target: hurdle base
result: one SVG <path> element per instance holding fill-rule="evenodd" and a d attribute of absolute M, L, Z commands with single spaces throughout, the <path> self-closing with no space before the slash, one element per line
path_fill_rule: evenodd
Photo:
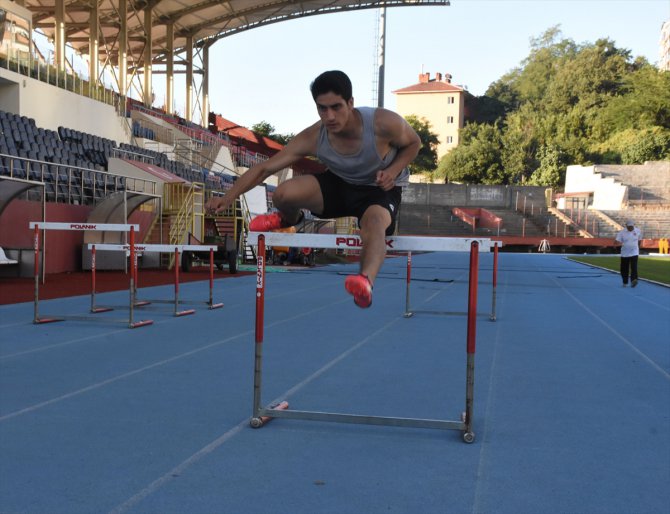
<path fill-rule="evenodd" d="M 218 309 L 223 307 L 225 305 L 222 303 L 218 303 L 214 304 L 208 304 L 208 306 L 209 310 Z"/>
<path fill-rule="evenodd" d="M 462 312 L 456 311 L 449 311 L 427 310 L 413 310 L 415 311 L 406 312 L 404 315 L 405 318 L 409 318 L 415 314 L 427 314 L 431 315 L 452 316 L 466 316 L 469 314 L 463 310 Z M 487 318 L 491 319 L 489 314 L 485 313 L 478 313 L 476 317 L 483 318 Z"/>
<path fill-rule="evenodd" d="M 129 328 L 133 329 L 145 326 L 151 325 L 154 323 L 153 320 L 141 320 L 143 321 L 134 322 L 129 324 Z"/>
<path fill-rule="evenodd" d="M 100 313 L 112 311 L 115 309 L 111 307 L 94 307 L 96 308 L 91 308 L 90 311 L 92 313 Z"/>
<path fill-rule="evenodd" d="M 175 317 L 179 317 L 194 314 L 196 310 L 192 309 L 188 309 L 190 310 L 185 310 L 177 312 L 174 313 Z"/>
<path fill-rule="evenodd" d="M 148 305 L 149 305 L 153 302 L 149 301 L 137 301 L 132 305 L 135 307 L 142 307 Z"/>
<path fill-rule="evenodd" d="M 274 418 L 274 416 L 264 416 L 260 415 L 251 419 L 250 424 L 252 428 L 259 428 L 263 426 Z M 285 410 L 289 408 L 289 404 L 286 400 L 281 402 L 266 409 L 261 409 L 260 413 L 269 410 L 275 412 L 279 410 Z"/>
<path fill-rule="evenodd" d="M 57 322 L 63 321 L 66 319 L 64 318 L 38 318 L 33 321 L 34 324 L 41 324 Z"/>
<path fill-rule="evenodd" d="M 374 416 L 312 411 L 301 411 L 272 408 L 259 409 L 257 417 L 252 419 L 252 427 L 254 419 L 260 421 L 260 426 L 262 426 L 265 418 L 297 419 L 311 421 L 320 421 L 388 426 L 418 428 L 450 430 L 457 430 L 469 435 L 468 425 L 463 421 L 409 418 Z"/>

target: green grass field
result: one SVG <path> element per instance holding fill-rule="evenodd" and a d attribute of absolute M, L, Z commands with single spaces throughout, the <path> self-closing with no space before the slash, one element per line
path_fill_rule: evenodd
<path fill-rule="evenodd" d="M 652 257 L 641 256 L 638 261 L 638 273 L 640 278 L 646 279 L 665 284 L 670 286 L 670 258 Z M 604 268 L 618 272 L 620 267 L 620 258 L 617 254 L 616 256 L 582 256 L 570 257 L 571 260 Z"/>

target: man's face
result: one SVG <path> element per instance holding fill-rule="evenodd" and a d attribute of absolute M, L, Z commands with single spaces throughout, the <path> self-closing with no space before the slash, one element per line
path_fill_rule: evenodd
<path fill-rule="evenodd" d="M 629 225 L 627 227 L 628 232 L 629 231 L 633 231 L 634 227 L 635 226 Z"/>
<path fill-rule="evenodd" d="M 346 102 L 340 95 L 330 92 L 317 96 L 316 101 L 317 111 L 322 122 L 328 132 L 336 133 L 340 131 L 345 127 L 353 109 L 353 98 Z"/>

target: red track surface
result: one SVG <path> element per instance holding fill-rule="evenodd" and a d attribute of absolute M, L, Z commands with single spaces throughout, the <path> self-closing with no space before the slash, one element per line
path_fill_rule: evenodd
<path fill-rule="evenodd" d="M 71 296 L 91 294 L 91 272 L 71 272 L 67 273 L 47 275 L 45 283 L 40 283 L 39 290 L 40 299 L 50 299 Z M 27 302 L 32 302 L 34 298 L 34 278 L 6 278 L 0 278 L 0 305 Z M 121 271 L 98 271 L 96 275 L 96 293 L 107 292 L 128 289 L 129 285 L 129 276 Z M 140 270 L 138 287 L 147 287 L 170 284 L 174 284 L 174 272 L 165 270 Z M 203 267 L 203 270 L 196 270 L 186 273 L 180 271 L 180 283 L 204 280 L 209 280 L 209 270 Z M 254 274 L 251 272 L 239 272 L 235 275 L 230 275 L 228 271 L 215 271 L 215 279 Z"/>

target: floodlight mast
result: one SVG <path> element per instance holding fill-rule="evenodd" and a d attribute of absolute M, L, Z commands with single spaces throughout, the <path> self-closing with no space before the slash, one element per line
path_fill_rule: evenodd
<path fill-rule="evenodd" d="M 378 19 L 379 27 L 379 36 L 377 41 L 378 49 L 378 67 L 377 71 L 378 77 L 377 102 L 377 107 L 382 108 L 384 107 L 384 90 L 385 68 L 385 54 L 386 32 L 386 7 L 381 7 L 379 11 L 379 21 Z"/>

